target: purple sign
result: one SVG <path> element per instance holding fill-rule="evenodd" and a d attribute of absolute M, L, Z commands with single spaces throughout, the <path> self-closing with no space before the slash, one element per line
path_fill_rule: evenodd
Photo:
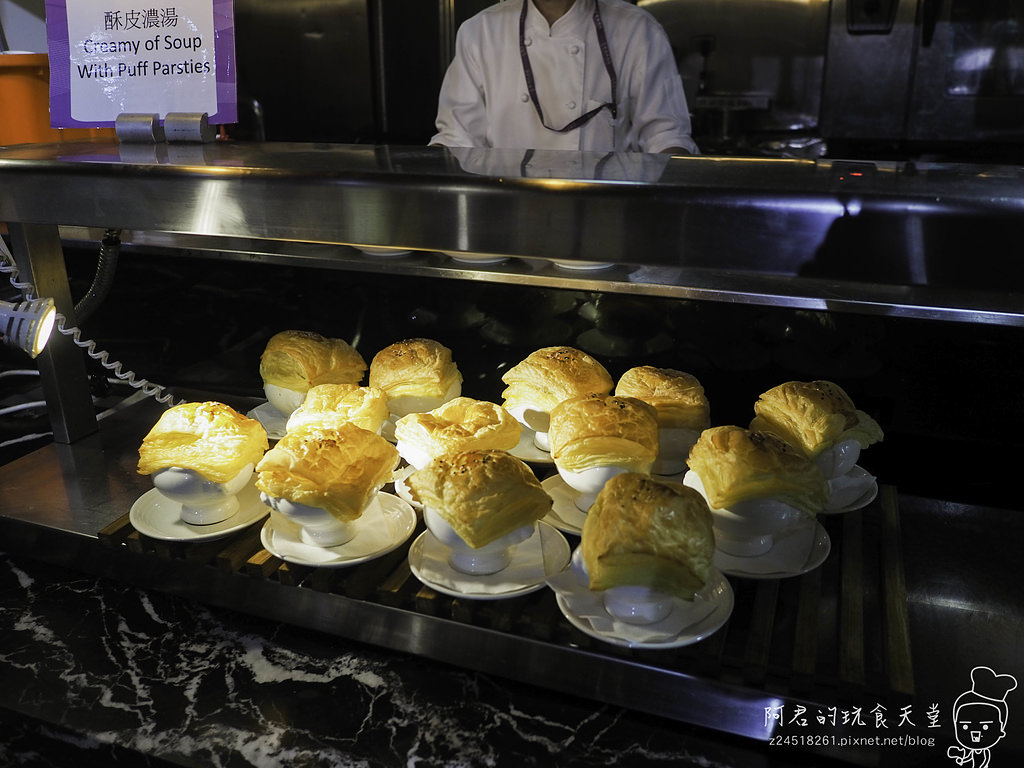
<path fill-rule="evenodd" d="M 170 112 L 206 113 L 211 124 L 237 123 L 235 75 L 233 0 L 45 0 L 50 70 L 50 110 L 52 127 L 111 127 L 120 114 L 158 114 L 161 120 Z"/>

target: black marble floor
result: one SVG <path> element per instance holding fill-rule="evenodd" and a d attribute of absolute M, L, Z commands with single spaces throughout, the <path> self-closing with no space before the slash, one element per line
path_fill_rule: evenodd
<path fill-rule="evenodd" d="M 0 568 L 0 766 L 165 765 L 242 767 L 365 766 L 692 766 L 697 767 L 810 765 L 796 753 L 771 755 L 762 748 L 659 719 L 340 640 L 328 636 L 86 576 L 5 553 Z"/>

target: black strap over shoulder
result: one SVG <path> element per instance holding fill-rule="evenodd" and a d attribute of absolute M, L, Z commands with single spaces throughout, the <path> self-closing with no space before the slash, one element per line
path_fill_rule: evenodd
<path fill-rule="evenodd" d="M 587 123 L 602 110 L 608 108 L 613 118 L 617 118 L 617 78 L 611 56 L 607 38 L 599 8 L 599 2 L 595 1 L 593 20 L 601 51 L 603 61 L 611 83 L 611 102 L 600 105 L 575 119 L 562 128 L 555 128 L 547 125 L 538 99 L 535 81 L 527 50 L 525 39 L 525 25 L 529 0 L 524 0 L 519 22 L 519 50 L 528 91 L 533 104 L 543 127 L 554 132 L 566 133 Z"/>

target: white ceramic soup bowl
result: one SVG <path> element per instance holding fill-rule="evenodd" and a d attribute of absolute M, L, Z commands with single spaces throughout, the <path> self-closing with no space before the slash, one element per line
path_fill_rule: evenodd
<path fill-rule="evenodd" d="M 238 493 L 246 486 L 253 474 L 254 465 L 249 463 L 227 483 L 212 482 L 195 470 L 173 467 L 158 470 L 152 474 L 153 485 L 165 496 L 181 505 L 180 519 L 184 522 L 195 525 L 208 525 L 224 521 L 236 513 L 239 508 Z"/>
<path fill-rule="evenodd" d="M 613 465 L 594 467 L 575 472 L 562 467 L 556 459 L 555 465 L 560 477 L 569 487 L 577 492 L 574 501 L 577 508 L 583 512 L 587 512 L 606 483 L 614 476 L 629 471 L 625 468 Z"/>
<path fill-rule="evenodd" d="M 423 413 L 428 412 L 461 395 L 461 381 L 456 381 L 449 388 L 443 396 L 415 396 L 411 395 L 389 398 L 388 407 L 390 412 L 396 419 L 412 413 Z"/>
<path fill-rule="evenodd" d="M 651 474 L 662 475 L 676 475 L 684 472 L 687 466 L 686 462 L 690 451 L 699 438 L 701 431 L 679 427 L 659 427 L 658 434 L 658 455 L 651 469 Z"/>
<path fill-rule="evenodd" d="M 860 457 L 861 451 L 860 444 L 854 439 L 842 441 L 824 451 L 814 458 L 814 462 L 822 471 L 827 479 L 837 478 L 851 471 Z"/>
<path fill-rule="evenodd" d="M 761 555 L 772 549 L 776 537 L 804 524 L 810 519 L 806 513 L 776 499 L 765 498 L 740 502 L 727 509 L 711 509 L 717 547 L 728 554 L 747 557 Z"/>
<path fill-rule="evenodd" d="M 521 424 L 533 432 L 533 438 L 535 446 L 543 451 L 550 452 L 550 444 L 548 433 L 550 422 L 550 412 L 533 408 L 528 405 L 521 405 L 511 408 L 506 407 L 507 411 Z"/>
<path fill-rule="evenodd" d="M 753 557 L 767 553 L 774 546 L 775 538 L 808 522 L 811 518 L 807 513 L 777 499 L 771 498 L 760 498 L 739 502 L 728 508 L 716 508 L 708 504 L 712 514 L 716 548 L 727 554 L 739 557 Z M 694 488 L 707 498 L 700 478 L 691 470 L 684 477 L 684 484 Z"/>
<path fill-rule="evenodd" d="M 473 575 L 485 575 L 499 572 L 509 565 L 515 547 L 530 538 L 536 530 L 536 523 L 521 527 L 479 548 L 472 548 L 437 511 L 429 507 L 424 507 L 423 517 L 426 527 L 440 543 L 449 548 L 449 565 L 458 572 Z"/>
<path fill-rule="evenodd" d="M 264 386 L 264 392 L 270 404 L 281 414 L 286 417 L 290 416 L 303 402 L 306 396 L 306 392 L 289 389 L 274 384 L 266 383 Z"/>
<path fill-rule="evenodd" d="M 674 604 L 670 596 L 645 586 L 623 586 L 606 589 L 603 596 L 605 608 L 611 616 L 626 623 L 635 624 L 652 624 L 663 620 L 671 613 Z"/>
<path fill-rule="evenodd" d="M 403 459 L 416 470 L 423 469 L 433 461 L 433 457 L 426 451 L 419 447 L 411 444 L 407 441 L 398 439 L 396 443 L 396 447 L 402 459 Z"/>
<path fill-rule="evenodd" d="M 625 623 L 638 625 L 651 624 L 661 621 L 669 616 L 676 604 L 672 596 L 647 586 L 637 585 L 624 585 L 604 590 L 601 594 L 604 606 L 610 616 Z M 572 566 L 582 574 L 585 580 L 589 582 L 589 576 L 581 550 L 578 546 L 572 555 Z"/>
<path fill-rule="evenodd" d="M 296 524 L 300 527 L 300 541 L 308 545 L 323 548 L 328 548 L 342 545 L 353 539 L 357 531 L 354 522 L 346 522 L 339 519 L 323 508 L 303 504 L 261 493 L 261 498 L 264 503 Z M 366 506 L 370 507 L 377 500 L 375 495 Z"/>

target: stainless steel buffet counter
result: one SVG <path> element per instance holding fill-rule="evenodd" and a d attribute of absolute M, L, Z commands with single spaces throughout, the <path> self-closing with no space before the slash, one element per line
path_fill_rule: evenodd
<path fill-rule="evenodd" d="M 1014 325 L 1024 322 L 1018 291 L 1024 287 L 1024 266 L 1005 244 L 1020 241 L 1023 169 L 1016 167 L 595 154 L 414 148 L 225 142 L 193 145 L 65 144 L 0 149 L 0 218 L 11 226 L 15 252 L 42 293 L 55 296 L 59 310 L 70 318 L 74 311 L 64 297 L 58 226 L 117 228 L 143 243 L 228 252 L 246 259 L 293 258 L 312 265 L 360 269 L 391 269 L 371 259 L 352 260 L 324 244 L 345 244 L 524 257 L 511 267 L 421 267 L 440 275 L 643 294 Z M 51 375 L 51 407 L 67 440 L 91 431 L 72 368 L 58 343 L 47 355 L 62 356 L 59 383 Z M 547 260 L 614 264 L 608 274 L 570 272 L 552 267 Z"/>
<path fill-rule="evenodd" d="M 298 144 L 224 144 L 150 145 L 71 144 L 0 149 L 0 219 L 13 223 L 121 228 L 143 242 L 302 259 L 328 266 L 365 268 L 328 249 L 295 249 L 296 243 L 342 243 L 448 252 L 462 252 L 621 265 L 611 275 L 589 273 L 590 283 L 618 291 L 1020 325 L 1020 306 L 1006 290 L 1022 285 L 1020 259 L 1005 253 L 1005 238 L 1020 230 L 1022 167 L 913 163 L 562 153 Z M 579 285 L 530 261 L 526 266 L 472 270 L 477 278 Z"/>
<path fill-rule="evenodd" d="M 1007 245 L 1024 235 L 1024 168 L 1005 166 L 485 152 L 422 148 L 215 142 L 207 145 L 72 144 L 0 148 L 0 211 L 21 269 L 71 319 L 74 315 L 63 255 L 69 244 L 94 241 L 105 229 L 120 229 L 125 248 L 165 260 L 199 258 L 417 278 L 630 296 L 648 300 L 703 300 L 720 305 L 771 307 L 1016 330 L 1024 326 L 1024 263 Z M 434 593 L 411 576 L 401 548 L 384 559 L 341 572 L 291 567 L 268 554 L 252 531 L 206 545 L 153 542 L 132 528 L 126 511 L 148 485 L 134 471 L 137 445 L 161 406 L 150 400 L 131 403 L 97 426 L 81 353 L 68 337 L 58 335 L 39 361 L 56 434 L 54 443 L 0 468 L 0 525 L 7 540 L 44 559 L 338 635 L 617 704 L 764 742 L 794 732 L 779 714 L 882 707 L 899 719 L 899 735 L 949 740 L 949 723 L 933 724 L 926 714 L 934 703 L 947 717 L 962 676 L 946 673 L 974 660 L 1005 669 L 1018 660 L 1011 638 L 1022 628 L 1021 607 L 1006 592 L 1010 566 L 987 554 L 1002 541 L 1021 541 L 1016 514 L 899 493 L 899 477 L 883 478 L 880 497 L 861 512 L 827 521 L 834 548 L 824 566 L 798 578 L 777 581 L 737 580 L 735 613 L 723 631 L 694 646 L 670 651 L 620 649 L 590 639 L 563 621 L 548 591 L 486 606 Z M 808 739 L 805 748 L 858 764 L 931 765 L 942 750 L 910 753 Z M 953 561 L 967 583 L 991 590 L 987 602 L 938 588 Z M 863 734 L 855 723 L 818 721 L 833 740 Z M 387 259 L 350 246 L 412 249 L 402 260 Z M 1019 736 L 1002 746 L 1009 755 L 1021 749 Z M 511 257 L 498 264 L 479 259 L 479 254 Z"/>

